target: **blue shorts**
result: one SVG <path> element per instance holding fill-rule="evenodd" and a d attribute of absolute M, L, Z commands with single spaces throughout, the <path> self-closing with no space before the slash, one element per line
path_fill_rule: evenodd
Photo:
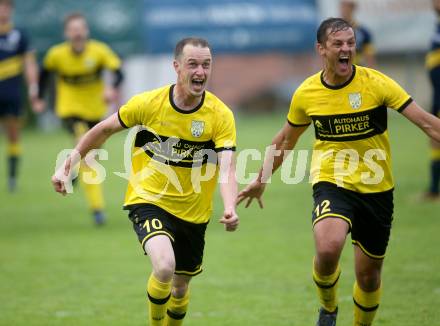
<path fill-rule="evenodd" d="M 21 114 L 21 101 L 18 99 L 13 99 L 9 100 L 0 100 L 0 118 L 3 117 L 10 116 L 15 117 L 19 117 Z"/>

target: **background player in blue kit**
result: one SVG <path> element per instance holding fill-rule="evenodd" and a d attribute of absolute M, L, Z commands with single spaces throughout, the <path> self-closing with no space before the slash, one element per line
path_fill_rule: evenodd
<path fill-rule="evenodd" d="M 14 27 L 11 19 L 14 5 L 12 0 L 0 0 L 0 120 L 2 121 L 6 131 L 8 142 L 7 156 L 8 162 L 8 187 L 11 192 L 15 190 L 17 177 L 19 159 L 21 154 L 20 137 L 20 118 L 23 105 L 22 97 L 24 92 L 23 87 L 22 74 L 25 72 L 29 96 L 32 102 L 37 101 L 38 89 L 38 69 L 34 54 L 29 45 L 29 41 L 27 37 L 21 29 Z"/>

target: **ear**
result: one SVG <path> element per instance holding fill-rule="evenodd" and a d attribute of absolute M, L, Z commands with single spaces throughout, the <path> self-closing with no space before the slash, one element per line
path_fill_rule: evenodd
<path fill-rule="evenodd" d="M 176 60 L 173 61 L 173 66 L 176 72 L 177 73 L 179 69 L 179 62 Z"/>
<path fill-rule="evenodd" d="M 321 56 L 324 56 L 325 52 L 325 48 L 324 47 L 321 43 L 317 42 L 316 45 L 316 49 L 317 53 Z"/>

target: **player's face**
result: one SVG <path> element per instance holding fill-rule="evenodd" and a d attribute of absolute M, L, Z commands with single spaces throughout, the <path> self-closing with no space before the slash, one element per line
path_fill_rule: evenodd
<path fill-rule="evenodd" d="M 198 97 L 202 95 L 205 90 L 211 74 L 212 57 L 209 48 L 191 45 L 192 44 L 187 44 L 183 49 L 181 56 L 173 63 L 178 76 L 177 80 L 179 84 L 186 92 L 192 96 Z"/>
<path fill-rule="evenodd" d="M 77 19 L 73 19 L 66 25 L 65 30 L 65 36 L 67 40 L 74 44 L 83 43 L 87 40 L 89 35 L 89 31 L 87 23 L 84 19 L 80 18 L 75 18 Z"/>
<path fill-rule="evenodd" d="M 343 30 L 328 34 L 326 43 L 323 45 L 318 44 L 318 49 L 319 53 L 324 60 L 326 69 L 333 73 L 338 77 L 345 78 L 350 76 L 352 72 L 352 66 L 354 57 L 356 53 L 356 44 L 354 30 L 350 28 L 349 29 Z"/>
<path fill-rule="evenodd" d="M 7 23 L 10 21 L 12 13 L 12 8 L 9 4 L 3 3 L 4 4 L 0 4 L 0 22 L 3 23 Z"/>

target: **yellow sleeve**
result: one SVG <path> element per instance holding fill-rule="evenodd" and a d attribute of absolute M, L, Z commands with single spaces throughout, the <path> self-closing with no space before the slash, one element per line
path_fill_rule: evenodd
<path fill-rule="evenodd" d="M 121 125 L 126 128 L 130 128 L 137 125 L 142 125 L 144 120 L 143 119 L 144 110 L 145 104 L 145 98 L 144 94 L 140 94 L 133 97 L 125 104 L 118 110 L 118 118 Z"/>
<path fill-rule="evenodd" d="M 300 91 L 296 90 L 292 98 L 289 110 L 287 117 L 287 119 L 290 125 L 295 126 L 305 126 L 310 124 L 311 122 L 311 118 L 305 113 L 304 108 L 305 107 L 302 103 L 301 94 L 300 96 Z"/>
<path fill-rule="evenodd" d="M 105 44 L 102 44 L 103 65 L 106 68 L 110 70 L 116 70 L 120 68 L 121 66 L 121 60 L 111 48 Z"/>
<path fill-rule="evenodd" d="M 236 151 L 236 133 L 235 122 L 233 114 L 231 110 L 225 106 L 220 115 L 217 119 L 218 123 L 217 130 L 214 136 L 213 140 L 215 145 L 215 149 L 217 152 L 225 150 L 231 150 Z"/>
<path fill-rule="evenodd" d="M 412 98 L 398 83 L 384 74 L 380 74 L 381 76 L 382 82 L 380 86 L 383 93 L 383 105 L 394 110 L 401 112 L 412 102 Z"/>
<path fill-rule="evenodd" d="M 47 70 L 55 70 L 56 68 L 56 53 L 54 48 L 50 48 L 45 56 L 43 60 L 43 68 Z"/>

